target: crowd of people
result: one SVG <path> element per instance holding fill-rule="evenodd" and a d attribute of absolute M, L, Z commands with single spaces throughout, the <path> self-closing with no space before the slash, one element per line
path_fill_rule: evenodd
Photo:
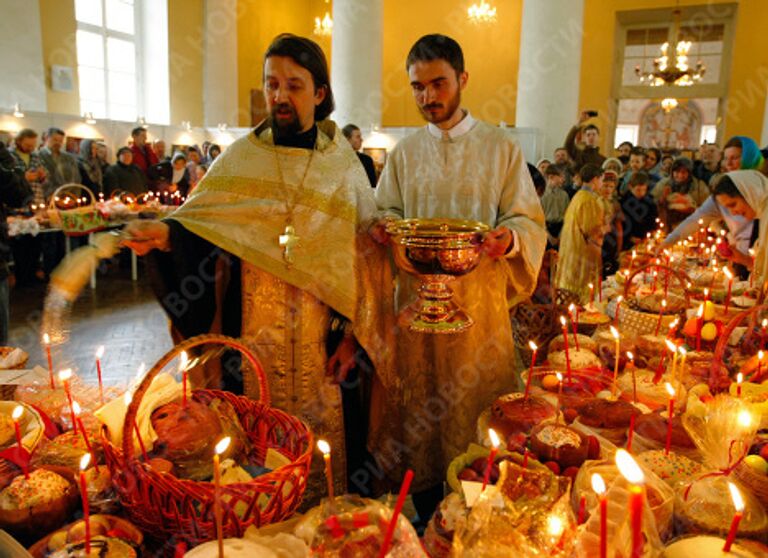
<path fill-rule="evenodd" d="M 591 115 L 584 111 L 579 121 L 568 133 L 564 146 L 555 150 L 552 159 L 541 159 L 531 170 L 546 218 L 548 249 L 559 254 L 553 286 L 577 293 L 584 299 L 588 293 L 588 285 L 617 272 L 619 252 L 634 249 L 662 224 L 670 232 L 665 242 L 669 245 L 688 238 L 700 228 L 716 221 L 725 222 L 729 244 L 727 256 L 741 277 L 747 276 L 752 260 L 749 251 L 757 240 L 759 224 L 735 214 L 716 200 L 717 187 L 727 172 L 750 169 L 768 174 L 764 154 L 752 138 L 741 136 L 730 137 L 722 149 L 715 143 L 703 143 L 693 159 L 676 151 L 663 151 L 655 147 L 644 148 L 626 141 L 617 146 L 615 156 L 607 157 L 600 152 L 598 127 L 587 122 Z"/>

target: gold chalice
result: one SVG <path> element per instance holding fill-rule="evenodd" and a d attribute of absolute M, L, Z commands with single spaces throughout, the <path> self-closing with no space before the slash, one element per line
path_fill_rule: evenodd
<path fill-rule="evenodd" d="M 398 267 L 418 277 L 422 283 L 418 291 L 419 298 L 402 311 L 399 320 L 402 325 L 406 325 L 413 331 L 425 333 L 458 333 L 474 325 L 472 318 L 452 300 L 453 292 L 447 283 L 469 273 L 477 267 L 482 254 L 481 249 L 484 235 L 491 227 L 479 222 L 451 219 L 407 219 L 388 223 L 386 229 L 392 238 L 393 253 Z"/>

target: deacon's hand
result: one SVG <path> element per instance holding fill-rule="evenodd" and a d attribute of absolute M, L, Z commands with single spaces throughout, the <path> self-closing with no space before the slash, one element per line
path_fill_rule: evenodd
<path fill-rule="evenodd" d="M 487 233 L 483 242 L 483 248 L 487 255 L 492 258 L 499 258 L 504 256 L 511 249 L 514 238 L 511 230 L 506 227 L 499 227 Z"/>
<path fill-rule="evenodd" d="M 128 237 L 121 244 L 128 247 L 140 256 L 145 255 L 154 249 L 158 249 L 162 251 L 170 251 L 169 230 L 168 225 L 160 221 L 148 220 L 136 220 L 128 224 L 123 230 L 124 234 Z"/>
<path fill-rule="evenodd" d="M 387 225 L 391 222 L 391 219 L 382 219 L 372 225 L 369 229 L 369 233 L 374 240 L 380 244 L 385 245 L 389 244 L 390 236 L 386 229 Z"/>
<path fill-rule="evenodd" d="M 357 342 L 354 336 L 344 336 L 333 355 L 328 360 L 326 370 L 326 376 L 333 376 L 332 382 L 339 385 L 345 381 L 350 371 L 355 368 L 355 357 L 357 352 L 358 346 Z"/>

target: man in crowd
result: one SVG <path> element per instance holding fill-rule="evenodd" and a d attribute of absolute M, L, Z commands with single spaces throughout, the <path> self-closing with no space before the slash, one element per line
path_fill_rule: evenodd
<path fill-rule="evenodd" d="M 722 155 L 718 145 L 713 143 L 705 143 L 700 146 L 699 155 L 699 159 L 694 162 L 694 168 L 693 172 L 694 176 L 708 185 L 714 175 L 719 173 Z"/>
<path fill-rule="evenodd" d="M 266 50 L 264 65 L 264 94 L 269 117 L 251 133 L 230 145 L 185 204 L 165 221 L 135 221 L 126 228 L 135 241 L 127 244 L 140 254 L 152 251 L 148 262 L 158 298 L 171 318 L 175 333 L 182 338 L 215 331 L 239 338 L 257 355 L 266 370 L 273 406 L 306 420 L 316 437 L 326 439 L 334 450 L 336 493 L 346 492 L 346 457 L 365 448 L 365 421 L 359 417 L 343 416 L 341 386 L 358 360 L 358 343 L 368 352 L 378 372 L 388 377 L 393 342 L 382 341 L 393 329 L 390 295 L 392 281 L 384 250 L 367 235 L 368 226 L 376 216 L 375 199 L 363 171 L 335 123 L 327 119 L 334 107 L 327 62 L 320 47 L 309 39 L 283 33 Z M 225 361 L 221 372 L 192 379 L 198 385 L 219 385 L 257 397 L 257 385 Z M 316 454 L 305 497 L 307 506 L 316 503 L 325 491 L 321 460 Z M 196 282 L 194 297 L 185 297 L 191 280 Z"/>
<path fill-rule="evenodd" d="M 147 192 L 147 188 L 146 177 L 139 168 L 133 164 L 133 149 L 124 146 L 119 149 L 117 153 L 117 161 L 114 165 L 110 165 L 107 170 L 104 177 L 104 189 L 107 196 L 113 193 L 122 191 L 131 193 L 137 195 Z"/>
<path fill-rule="evenodd" d="M 356 153 L 365 171 L 372 188 L 376 186 L 376 173 L 373 159 L 368 155 L 361 152 L 363 138 L 359 127 L 353 124 L 347 124 L 342 130 L 344 135 L 349 142 L 352 148 Z"/>
<path fill-rule="evenodd" d="M 152 184 L 156 178 L 154 171 L 154 167 L 159 163 L 158 158 L 152 148 L 147 142 L 147 130 L 142 127 L 136 127 L 131 131 L 132 141 L 131 149 L 132 155 L 132 164 L 138 167 L 144 175 L 147 187 Z"/>
<path fill-rule="evenodd" d="M 583 111 L 580 116 L 578 123 L 569 131 L 565 141 L 565 146 L 572 161 L 574 169 L 580 169 L 586 164 L 594 164 L 600 167 L 606 158 L 599 152 L 599 129 L 593 124 L 583 125 L 591 116 L 590 111 Z M 582 147 L 577 146 L 576 139 L 580 133 L 584 146 Z"/>
<path fill-rule="evenodd" d="M 642 171 L 645 172 L 646 151 L 642 147 L 638 146 L 632 149 L 629 156 L 629 168 L 626 173 L 622 176 L 619 192 L 621 196 L 625 195 L 627 192 L 629 183 L 633 176 Z"/>
<path fill-rule="evenodd" d="M 470 329 L 449 335 L 428 335 L 416 333 L 405 327 L 399 329 L 398 377 L 381 377 L 385 387 L 408 386 L 401 397 L 388 399 L 394 410 L 390 416 L 402 426 L 401 463 L 415 470 L 414 503 L 422 521 L 428 521 L 441 497 L 446 466 L 475 438 L 477 416 L 500 395 L 520 387 L 508 310 L 511 299 L 525 298 L 533 292 L 546 243 L 545 219 L 520 147 L 504 130 L 477 120 L 461 107 L 461 94 L 469 80 L 462 51 L 456 40 L 436 34 L 422 37 L 411 48 L 405 64 L 416 105 L 428 124 L 399 142 L 389 156 L 375 195 L 383 220 L 409 218 L 452 218 L 484 222 L 490 229 L 483 241 L 484 256 L 475 271 L 453 284 L 456 300 L 476 322 Z M 418 282 L 402 271 L 399 276 L 399 303 L 401 308 L 415 297 Z M 371 447 L 387 442 L 374 427 Z M 381 241 L 386 239 L 381 222 L 373 231 Z M 391 460 L 381 450 L 377 456 L 383 463 Z"/>

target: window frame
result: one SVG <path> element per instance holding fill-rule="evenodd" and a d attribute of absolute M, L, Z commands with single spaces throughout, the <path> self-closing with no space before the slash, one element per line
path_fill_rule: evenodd
<path fill-rule="evenodd" d="M 101 5 L 101 26 L 77 20 L 76 14 L 76 25 L 77 31 L 83 31 L 96 34 L 101 37 L 102 51 L 104 66 L 101 70 L 105 95 L 105 114 L 103 118 L 111 120 L 117 120 L 112 113 L 109 80 L 108 38 L 112 38 L 130 42 L 134 48 L 134 69 L 136 96 L 135 110 L 136 114 L 131 120 L 121 120 L 131 122 L 144 113 L 143 76 L 143 46 L 141 25 L 142 19 L 142 0 L 134 0 L 134 33 L 131 34 L 107 28 L 107 0 L 98 0 Z M 83 98 L 78 89 L 78 96 L 82 111 Z M 77 61 L 78 79 L 81 65 L 79 58 Z"/>

